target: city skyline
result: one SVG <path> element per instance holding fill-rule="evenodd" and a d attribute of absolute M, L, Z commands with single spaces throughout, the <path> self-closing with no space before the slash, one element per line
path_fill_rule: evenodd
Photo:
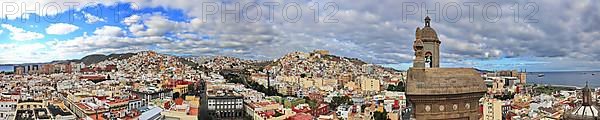
<path fill-rule="evenodd" d="M 600 1 L 491 1 L 470 0 L 460 1 L 381 0 L 170 0 L 124 0 L 84 1 L 52 0 L 32 1 L 12 0 L 0 2 L 0 116 L 0 120 L 73 120 L 77 119 L 94 120 L 357 120 L 483 120 L 600 119 L 600 59 L 600 23 Z"/>
<path fill-rule="evenodd" d="M 597 39 L 600 29 L 595 27 L 600 17 L 597 1 L 584 1 L 575 3 L 564 1 L 551 2 L 547 1 L 524 2 L 518 1 L 497 2 L 489 1 L 467 2 L 453 2 L 435 1 L 431 2 L 382 0 L 378 2 L 362 1 L 358 2 L 332 1 L 198 1 L 196 5 L 189 5 L 190 1 L 178 1 L 168 2 L 156 1 L 102 2 L 97 5 L 83 7 L 86 1 L 79 2 L 80 6 L 68 9 L 65 2 L 38 2 L 41 10 L 29 11 L 33 14 L 12 13 L 5 10 L 2 14 L 4 18 L 0 30 L 0 64 L 48 62 L 58 60 L 78 59 L 90 54 L 105 54 L 135 52 L 149 50 L 161 53 L 184 56 L 231 56 L 246 59 L 266 60 L 275 59 L 294 51 L 308 52 L 317 49 L 329 50 L 334 55 L 356 58 L 372 63 L 404 70 L 411 64 L 413 53 L 411 49 L 415 25 L 422 25 L 424 16 L 433 16 L 433 25 L 440 34 L 441 43 L 441 67 L 473 67 L 486 70 L 512 69 L 534 71 L 597 70 L 599 61 L 595 59 L 600 55 L 594 46 L 600 43 Z M 240 6 L 234 13 L 239 13 L 240 22 L 226 13 L 224 18 L 221 10 L 209 15 L 204 7 L 212 5 L 217 8 L 235 7 L 238 2 Z M 281 9 L 298 5 L 303 16 L 296 21 Z M 274 20 L 270 21 L 265 3 L 280 3 L 274 10 Z M 17 9 L 33 9 L 37 3 L 15 1 Z M 256 3 L 262 7 L 262 15 L 256 16 L 243 14 L 255 12 L 257 8 L 247 7 L 250 3 Z M 459 6 L 462 15 L 456 20 L 449 18 L 453 16 L 455 4 Z M 47 12 L 42 9 L 55 4 L 63 7 L 57 11 Z M 427 9 L 437 14 L 426 14 L 412 11 L 412 7 L 419 9 Z M 499 5 L 502 15 L 496 19 L 492 19 L 497 11 L 494 5 Z M 468 5 L 474 5 L 473 21 L 469 16 Z M 514 11 L 513 5 L 519 6 L 518 13 Z M 427 8 L 439 4 L 439 9 Z M 321 11 L 315 18 L 314 10 Z M 482 8 L 489 8 L 485 15 Z M 311 8 L 316 3 L 321 7 Z M 333 9 L 334 16 L 328 17 Z M 51 19 L 59 15 L 58 20 Z M 253 17 L 262 19 L 255 21 Z"/>

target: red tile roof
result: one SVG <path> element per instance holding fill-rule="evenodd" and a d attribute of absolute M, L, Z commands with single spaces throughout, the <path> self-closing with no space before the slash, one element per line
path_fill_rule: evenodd
<path fill-rule="evenodd" d="M 298 113 L 286 119 L 287 120 L 312 120 L 313 116 L 309 114 L 303 113 Z"/>
<path fill-rule="evenodd" d="M 195 115 L 193 116 L 198 115 L 199 111 L 198 112 L 198 108 L 192 107 L 190 107 L 190 111 L 189 111 L 188 115 Z"/>
<path fill-rule="evenodd" d="M 182 105 L 184 100 L 180 97 L 179 99 L 178 97 L 175 101 L 175 104 L 178 105 Z"/>

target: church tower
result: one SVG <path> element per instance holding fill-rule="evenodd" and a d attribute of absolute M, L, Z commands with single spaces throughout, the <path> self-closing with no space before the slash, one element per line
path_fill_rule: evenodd
<path fill-rule="evenodd" d="M 589 89 L 588 84 L 586 81 L 586 84 L 584 88 L 582 90 L 582 97 L 583 103 L 582 101 L 582 106 L 591 106 L 592 104 L 592 99 L 591 92 L 592 92 L 590 88 Z"/>
<path fill-rule="evenodd" d="M 439 47 L 441 43 L 437 36 L 436 31 L 430 26 L 431 18 L 425 17 L 425 26 L 420 28 L 416 27 L 415 39 L 413 44 L 413 48 L 415 55 L 413 62 L 413 66 L 407 70 L 406 91 L 406 96 L 409 101 L 412 112 L 411 117 L 418 120 L 479 120 L 481 116 L 479 113 L 479 100 L 483 97 L 487 90 L 485 84 L 478 71 L 472 68 L 440 68 L 440 55 Z"/>
<path fill-rule="evenodd" d="M 418 28 L 417 27 L 415 38 L 415 42 L 413 45 L 413 47 L 415 51 L 415 59 L 413 63 L 413 67 L 437 68 L 439 68 L 440 57 L 439 56 L 439 49 L 441 42 L 437 36 L 437 34 L 435 30 L 430 26 L 431 19 L 427 16 L 424 20 L 425 20 L 425 25 L 422 29 Z M 418 64 L 423 64 L 421 65 Z"/>
<path fill-rule="evenodd" d="M 568 110 L 570 111 L 565 112 L 565 115 L 563 115 L 563 119 L 572 120 L 596 120 L 600 119 L 600 111 L 599 113 L 600 108 L 595 104 L 594 103 L 592 94 L 593 90 L 591 90 L 588 86 L 588 85 L 587 81 L 585 86 L 582 90 L 582 101 L 580 105 L 579 105 L 574 109 Z"/>

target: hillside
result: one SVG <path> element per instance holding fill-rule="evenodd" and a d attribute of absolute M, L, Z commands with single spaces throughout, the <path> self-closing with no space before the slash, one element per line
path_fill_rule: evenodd
<path fill-rule="evenodd" d="M 262 70 L 266 68 L 270 70 L 275 70 L 279 72 L 278 74 L 299 74 L 328 75 L 337 75 L 346 73 L 359 74 L 370 74 L 380 72 L 390 73 L 399 71 L 392 68 L 388 68 L 368 63 L 356 58 L 343 57 L 329 54 L 328 53 L 312 52 L 308 53 L 302 52 L 292 52 L 294 53 L 289 53 L 277 59 L 270 61 L 247 60 L 234 57 L 220 56 L 215 56 L 209 57 L 205 56 L 201 57 L 182 57 L 165 54 L 157 54 L 166 57 L 174 58 L 173 60 L 194 68 L 198 68 L 209 69 L 213 71 L 228 70 L 245 70 L 247 69 Z M 109 64 L 114 63 L 112 61 L 127 60 L 134 56 L 137 56 L 141 53 L 147 52 L 156 53 L 151 51 L 141 51 L 143 52 L 116 54 L 111 54 L 107 55 L 101 54 L 96 54 L 88 55 L 80 59 L 66 60 L 57 60 L 48 63 L 67 64 L 65 63 L 75 62 L 77 63 L 82 62 L 86 65 L 98 64 L 98 63 Z"/>
<path fill-rule="evenodd" d="M 100 54 L 95 54 L 91 55 L 88 55 L 80 59 L 80 61 L 87 65 L 94 64 L 105 60 L 109 57 L 108 56 Z"/>
<path fill-rule="evenodd" d="M 308 53 L 302 52 L 295 52 L 287 54 L 280 58 L 274 61 L 269 65 L 265 67 L 273 72 L 277 74 L 289 76 L 303 76 L 310 75 L 318 77 L 330 77 L 330 78 L 338 76 L 345 74 L 366 75 L 375 76 L 385 76 L 385 74 L 391 74 L 398 71 L 391 68 L 386 68 L 378 65 L 370 64 L 359 59 L 355 58 L 342 57 L 334 55 L 329 54 L 328 52 L 318 51 Z"/>
<path fill-rule="evenodd" d="M 105 60 L 113 59 L 117 60 L 126 59 L 136 54 L 137 53 L 124 53 L 122 54 L 109 54 L 111 55 L 96 54 L 88 55 L 84 57 L 79 60 L 78 61 L 78 62 L 82 62 L 87 65 L 94 64 L 98 63 Z"/>
<path fill-rule="evenodd" d="M 372 74 L 401 72 L 392 68 L 388 68 L 368 63 L 356 58 L 351 58 L 338 56 L 329 54 L 326 52 L 317 52 L 319 51 L 307 53 L 303 52 L 292 52 L 272 61 L 266 61 L 246 60 L 238 58 L 221 56 L 209 57 L 198 57 L 194 59 L 196 63 L 215 71 L 226 70 L 242 70 L 249 69 L 260 70 L 267 69 L 277 74 L 290 75 L 308 74 L 322 76 L 333 76 L 343 74 Z"/>

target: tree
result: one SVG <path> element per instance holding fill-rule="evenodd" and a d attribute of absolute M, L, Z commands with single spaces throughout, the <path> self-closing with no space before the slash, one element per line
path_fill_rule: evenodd
<path fill-rule="evenodd" d="M 188 94 L 194 95 L 195 91 L 196 91 L 195 86 L 195 84 L 190 84 L 187 86 L 188 92 Z"/>
<path fill-rule="evenodd" d="M 397 88 L 393 85 L 388 85 L 387 89 L 388 91 L 392 91 L 396 89 Z"/>
<path fill-rule="evenodd" d="M 277 111 L 275 111 L 275 115 L 272 117 L 277 117 L 285 115 Z"/>
<path fill-rule="evenodd" d="M 180 93 L 179 92 L 175 92 L 174 94 L 173 92 L 173 98 L 171 99 L 175 99 L 174 100 L 180 97 Z"/>
<path fill-rule="evenodd" d="M 343 100 L 347 103 L 346 104 L 350 105 L 354 105 L 354 103 L 351 98 L 347 96 L 343 96 Z"/>
<path fill-rule="evenodd" d="M 307 104 L 309 105 L 311 109 L 315 109 L 317 106 L 317 102 L 315 100 L 311 100 L 305 99 L 307 100 Z"/>
<path fill-rule="evenodd" d="M 362 114 L 367 106 L 366 104 L 362 104 L 360 109 L 362 110 L 360 111 Z"/>
<path fill-rule="evenodd" d="M 405 88 L 403 84 L 402 85 L 398 84 L 400 85 L 395 86 L 397 85 L 388 85 L 387 89 L 385 89 L 389 91 L 393 91 L 404 92 L 405 90 Z"/>
<path fill-rule="evenodd" d="M 493 97 L 501 100 L 505 100 L 512 99 L 514 98 L 514 93 L 513 93 L 507 92 L 509 93 L 505 93 L 501 95 L 496 95 Z"/>
<path fill-rule="evenodd" d="M 373 115 L 374 119 L 375 120 L 387 120 L 387 114 L 388 112 L 384 109 L 383 108 L 383 112 L 377 111 L 375 111 Z"/>
<path fill-rule="evenodd" d="M 316 115 L 316 110 L 317 112 L 316 108 L 317 110 L 319 106 L 319 103 L 318 102 L 314 100 L 310 100 L 306 98 L 304 99 L 307 100 L 307 104 L 308 104 L 312 111 L 312 115 Z"/>
<path fill-rule="evenodd" d="M 234 83 L 243 84 L 246 86 L 259 92 L 265 93 L 265 95 L 270 96 L 283 96 L 282 94 L 278 93 L 276 89 L 272 87 L 266 87 L 257 83 L 258 82 L 250 81 L 246 80 L 249 79 L 249 73 L 246 71 L 245 71 L 234 73 L 231 71 L 221 71 L 220 74 L 225 77 L 224 78 L 228 80 L 229 83 Z"/>
<path fill-rule="evenodd" d="M 334 109 L 343 104 L 351 105 L 354 103 L 351 100 L 351 98 L 347 96 L 334 96 L 333 98 L 332 96 L 332 100 L 329 104 L 330 108 L 333 109 Z"/>

